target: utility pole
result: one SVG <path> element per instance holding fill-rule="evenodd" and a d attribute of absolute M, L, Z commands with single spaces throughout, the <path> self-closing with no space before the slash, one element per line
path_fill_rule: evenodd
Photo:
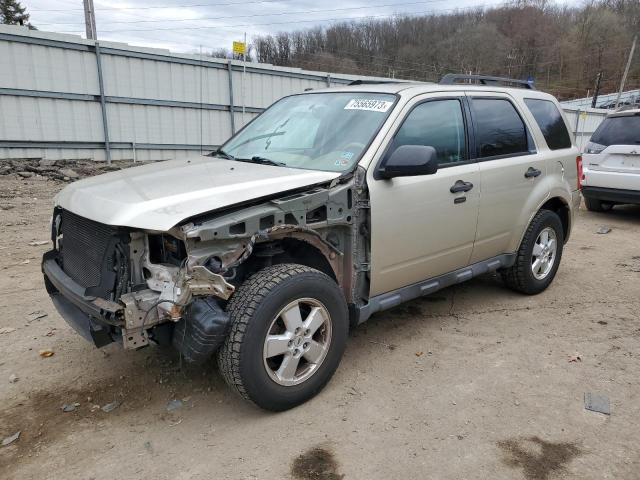
<path fill-rule="evenodd" d="M 83 0 L 85 17 L 86 35 L 87 39 L 97 40 L 97 34 L 95 18 L 95 12 L 93 4 L 93 0 Z"/>
<path fill-rule="evenodd" d="M 596 108 L 596 105 L 599 94 L 601 84 L 602 72 L 601 70 L 597 75 L 595 88 L 591 106 L 592 108 Z"/>
<path fill-rule="evenodd" d="M 615 106 L 617 110 L 619 103 L 630 68 L 631 63 L 634 53 L 637 39 L 637 35 L 635 35 L 633 41 L 631 48 L 626 66 L 621 82 L 619 91 L 616 99 Z"/>

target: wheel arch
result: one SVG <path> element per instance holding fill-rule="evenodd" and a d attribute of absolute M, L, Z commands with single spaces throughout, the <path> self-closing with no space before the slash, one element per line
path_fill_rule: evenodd
<path fill-rule="evenodd" d="M 555 212 L 560 218 L 563 228 L 563 238 L 565 245 L 568 240 L 571 230 L 571 213 L 569 204 L 563 197 L 555 196 L 546 201 L 538 210 L 549 210 Z"/>
<path fill-rule="evenodd" d="M 293 263 L 313 268 L 327 275 L 339 284 L 340 275 L 336 264 L 333 260 L 331 254 L 325 246 L 314 241 L 315 237 L 300 235 L 295 237 L 287 236 L 256 244 L 253 251 L 243 264 L 249 270 L 258 270 L 273 265 Z M 272 250 L 273 255 L 265 255 L 264 251 Z"/>

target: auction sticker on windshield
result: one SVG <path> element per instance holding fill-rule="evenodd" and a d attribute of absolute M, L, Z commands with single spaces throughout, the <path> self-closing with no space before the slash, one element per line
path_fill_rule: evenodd
<path fill-rule="evenodd" d="M 364 99 L 354 99 L 350 100 L 344 108 L 346 110 L 360 110 L 382 112 L 386 112 L 393 105 L 393 101 L 388 101 L 372 99 Z"/>

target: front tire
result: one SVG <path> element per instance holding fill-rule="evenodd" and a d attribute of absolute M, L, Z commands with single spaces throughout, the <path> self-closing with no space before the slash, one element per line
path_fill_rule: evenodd
<path fill-rule="evenodd" d="M 218 353 L 218 365 L 227 384 L 244 398 L 267 410 L 280 411 L 295 407 L 316 395 L 331 378 L 338 366 L 345 348 L 348 334 L 348 311 L 344 296 L 335 281 L 320 271 L 298 264 L 282 264 L 265 268 L 255 274 L 239 287 L 229 302 L 227 309 L 232 321 L 231 331 Z"/>
<path fill-rule="evenodd" d="M 502 272 L 503 279 L 507 286 L 514 290 L 530 295 L 537 294 L 545 290 L 554 279 L 561 260 L 564 242 L 564 232 L 561 220 L 555 212 L 548 210 L 540 210 L 534 217 L 526 231 L 518 251 L 514 265 Z"/>

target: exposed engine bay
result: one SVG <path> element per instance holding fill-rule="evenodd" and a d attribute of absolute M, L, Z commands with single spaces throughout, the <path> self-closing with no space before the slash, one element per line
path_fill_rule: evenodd
<path fill-rule="evenodd" d="M 335 179 L 331 183 L 292 192 L 188 219 L 166 232 L 143 231 L 100 224 L 56 207 L 52 223 L 52 238 L 55 248 L 47 254 L 43 267 L 48 290 L 56 303 L 56 292 L 63 289 L 65 276 L 81 287 L 82 303 L 74 302 L 76 307 L 92 316 L 89 335 L 98 347 L 117 340 L 127 349 L 137 349 L 151 343 L 172 344 L 191 362 L 205 361 L 224 340 L 228 331 L 229 320 L 224 310 L 226 302 L 245 279 L 264 267 L 278 263 L 299 263 L 318 269 L 336 280 L 350 305 L 354 307 L 365 303 L 368 290 L 368 235 L 369 223 L 368 200 L 363 170 L 356 170 L 353 174 Z M 87 302 L 92 305 L 89 313 L 85 307 Z M 100 313 L 98 323 L 93 308 Z M 58 302 L 66 300 L 59 294 Z"/>

